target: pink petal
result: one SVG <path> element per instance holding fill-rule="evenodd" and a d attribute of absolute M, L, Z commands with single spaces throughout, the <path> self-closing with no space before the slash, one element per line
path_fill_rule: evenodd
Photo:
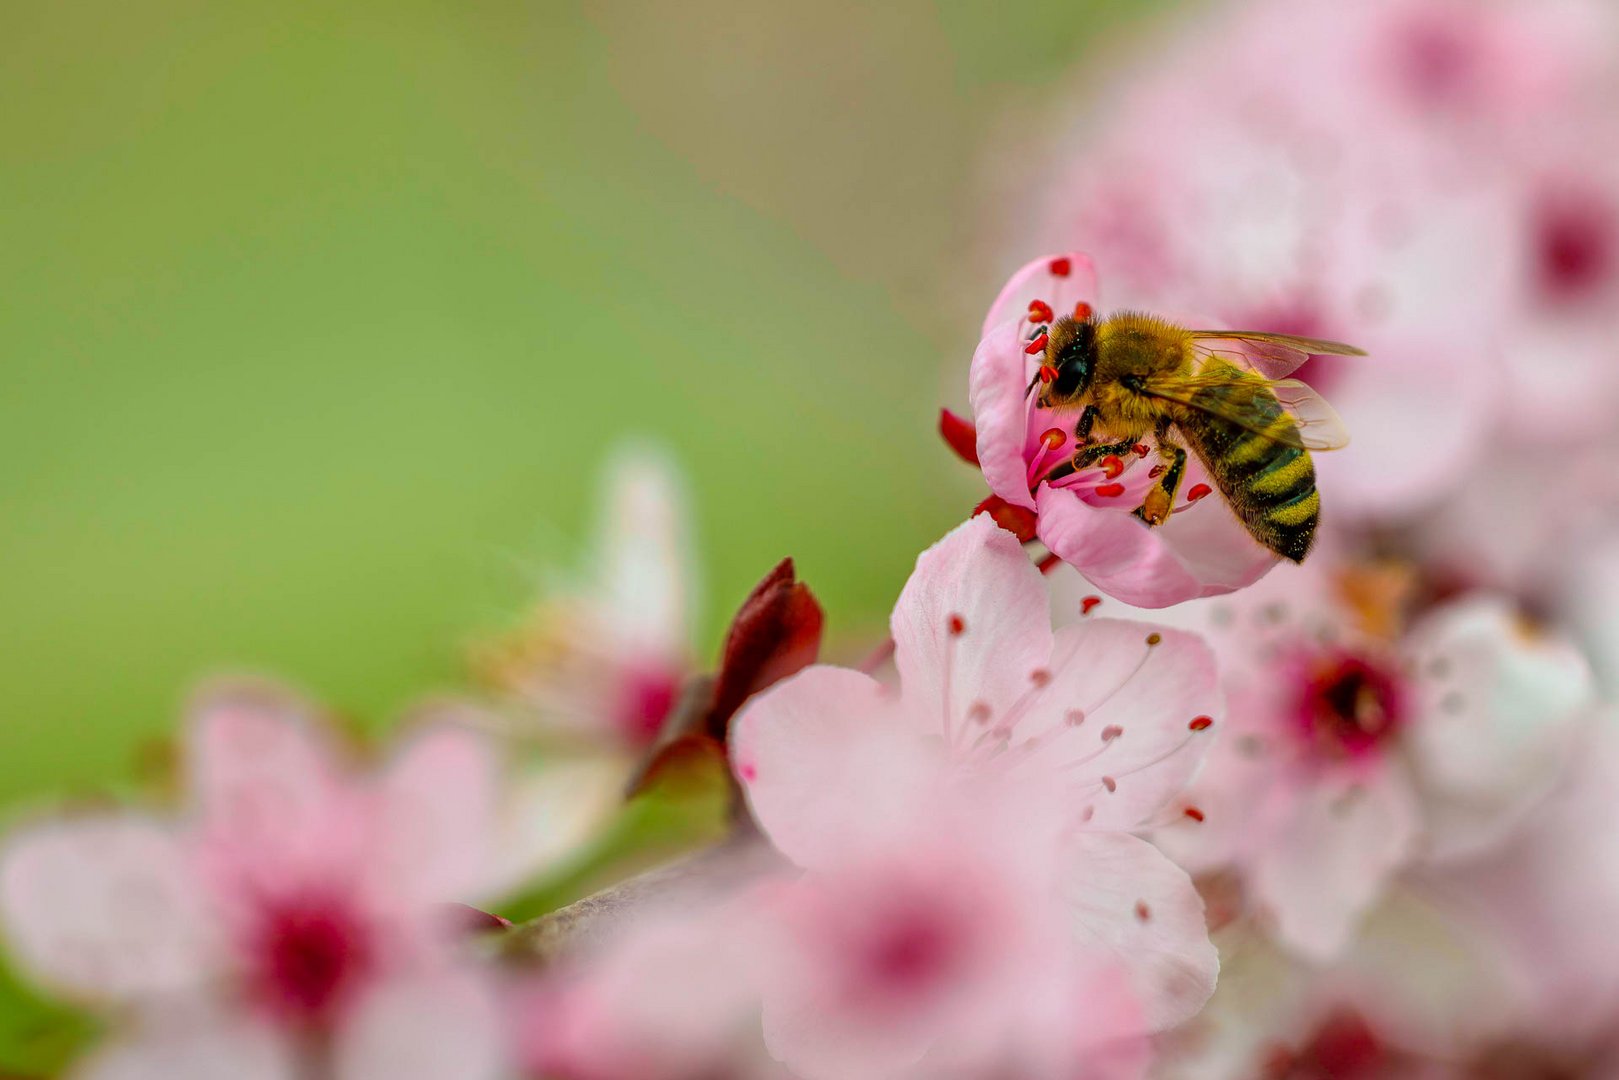
<path fill-rule="evenodd" d="M 1128 973 L 1140 1011 L 1138 1022 L 1145 1031 L 1162 1031 L 1195 1015 L 1212 995 L 1219 968 L 1218 955 L 1208 936 L 1201 899 L 1187 874 L 1146 841 L 1125 834 L 1097 833 L 1076 835 L 1070 857 L 1062 867 L 1063 891 L 1072 913 L 1074 935 L 1081 954 L 1097 969 L 1115 967 Z"/>
<path fill-rule="evenodd" d="M 1040 539 L 1065 562 L 1076 569 L 1102 591 L 1126 603 L 1145 608 L 1166 607 L 1197 598 L 1228 593 L 1252 584 L 1276 565 L 1279 559 L 1251 538 L 1222 503 L 1211 497 L 1206 503 L 1177 514 L 1163 526 L 1150 529 L 1126 510 L 1092 507 L 1071 492 L 1042 486 L 1037 495 Z"/>
<path fill-rule="evenodd" d="M 384 897 L 406 905 L 473 899 L 488 882 L 497 815 L 495 805 L 498 763 L 486 739 L 469 730 L 445 727 L 418 733 L 400 750 L 381 778 L 379 816 L 371 854 L 373 879 Z"/>
<path fill-rule="evenodd" d="M 1078 807 L 1085 807 L 1088 829 L 1133 829 L 1141 827 L 1188 784 L 1215 738 L 1224 713 L 1214 655 L 1197 635 L 1138 623 L 1095 618 L 1060 630 L 1051 665 L 1053 676 L 1039 711 L 1050 714 L 1029 721 L 1040 724 L 1041 757 L 1062 771 Z"/>
<path fill-rule="evenodd" d="M 0 857 L 0 907 L 10 948 L 16 961 L 66 994 L 87 998 L 118 998 L 172 991 L 202 984 L 213 970 L 212 917 L 186 854 L 172 832 L 143 817 L 125 815 L 46 823 L 13 833 Z"/>
<path fill-rule="evenodd" d="M 1056 316 L 1071 315 L 1079 302 L 1095 305 L 1098 301 L 1097 275 L 1091 258 L 1076 251 L 1045 256 L 1029 262 L 1013 274 L 990 307 L 983 324 L 981 336 L 988 337 L 997 326 L 1027 318 L 1030 301 L 1039 300 L 1049 305 Z M 1064 268 L 1066 273 L 1055 273 Z"/>
<path fill-rule="evenodd" d="M 907 714 L 930 736 L 969 728 L 968 711 L 982 705 L 991 716 L 1000 716 L 1030 689 L 1030 674 L 1047 668 L 1052 646 L 1048 597 L 1043 581 L 1017 539 L 982 514 L 962 524 L 921 555 L 894 608 L 890 623 Z"/>
<path fill-rule="evenodd" d="M 447 972 L 385 982 L 368 994 L 338 1035 L 334 1051 L 334 1080 L 438 1080 L 445 1077 L 474 1080 L 504 1076 L 503 1027 L 494 997 L 482 981 L 467 974 Z"/>
<path fill-rule="evenodd" d="M 298 1080 L 306 1075 L 289 1043 L 268 1026 L 241 1015 L 189 1008 L 170 1014 L 144 1015 L 139 1030 L 104 1047 L 73 1074 L 79 1080 L 190 1080 L 229 1077 L 233 1080 Z"/>
<path fill-rule="evenodd" d="M 1268 911 L 1282 940 L 1309 958 L 1323 962 L 1335 958 L 1346 947 L 1363 913 L 1382 893 L 1391 874 L 1406 862 L 1414 847 L 1418 815 L 1409 779 L 1396 764 L 1379 770 L 1340 776 L 1322 776 L 1295 791 L 1296 797 L 1276 806 L 1265 846 L 1255 852 L 1249 883 L 1256 900 Z"/>
<path fill-rule="evenodd" d="M 192 707 L 187 736 L 187 760 L 193 802 L 209 833 L 233 838 L 246 848 L 280 852 L 307 847 L 319 828 L 340 788 L 331 748 L 318 731 L 312 708 L 289 691 L 277 687 L 247 682 L 230 682 L 205 690 Z"/>
<path fill-rule="evenodd" d="M 1028 384 L 1038 362 L 1025 354 L 1017 323 L 1009 322 L 990 329 L 975 350 L 969 373 L 969 397 L 977 430 L 977 456 L 986 481 L 993 492 L 1011 504 L 1033 509 L 1035 502 L 1029 491 L 1027 460 L 1024 455 L 1029 436 Z"/>
<path fill-rule="evenodd" d="M 733 722 L 730 742 L 735 770 L 755 817 L 776 848 L 801 867 L 834 865 L 850 857 L 852 848 L 880 841 L 887 823 L 909 822 L 907 811 L 922 773 L 916 738 L 893 718 L 893 704 L 876 681 L 856 671 L 816 664 L 753 697 Z"/>

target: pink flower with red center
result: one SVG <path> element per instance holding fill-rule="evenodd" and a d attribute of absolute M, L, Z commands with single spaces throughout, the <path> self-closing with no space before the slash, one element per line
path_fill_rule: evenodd
<path fill-rule="evenodd" d="M 635 444 L 617 450 L 604 470 L 601 518 L 589 548 L 590 584 L 582 588 L 557 587 L 533 612 L 524 628 L 481 652 L 479 665 L 490 681 L 511 694 L 533 715 L 529 727 L 536 737 L 579 740 L 606 749 L 642 751 L 654 741 L 686 678 L 692 673 L 691 625 L 695 586 L 683 485 L 672 461 L 655 447 Z"/>
<path fill-rule="evenodd" d="M 1353 446 L 1316 460 L 1326 513 L 1380 518 L 1428 510 L 1485 451 L 1493 434 L 1521 419 L 1542 438 L 1593 412 L 1610 413 L 1608 351 L 1591 349 L 1603 319 L 1554 311 L 1544 297 L 1582 291 L 1606 274 L 1601 203 L 1612 200 L 1600 149 L 1569 177 L 1587 177 L 1579 197 L 1542 198 L 1547 162 L 1573 158 L 1558 143 L 1607 145 L 1611 118 L 1580 120 L 1612 98 L 1591 76 L 1604 61 L 1595 5 L 1393 0 L 1356 4 L 1291 0 L 1240 5 L 1212 14 L 1181 40 L 1162 44 L 1149 71 L 1132 69 L 1094 104 L 1055 166 L 1032 172 L 1043 179 L 1030 231 L 1089 251 L 1107 271 L 1112 302 L 1148 310 L 1199 312 L 1222 325 L 1341 339 L 1366 348 L 1370 357 L 1313 362 L 1303 376 L 1325 392 L 1355 437 Z M 1565 411 L 1558 421 L 1536 406 L 1547 399 Z M 1524 323 L 1519 306 L 1535 307 L 1540 323 Z"/>
<path fill-rule="evenodd" d="M 1213 987 L 1214 967 L 1199 900 L 1185 875 L 1132 832 L 1182 811 L 1176 797 L 1197 766 L 1220 712 L 1211 657 L 1193 636 L 1100 618 L 1053 634 L 1044 583 L 1014 536 L 979 516 L 922 555 L 892 615 L 898 688 L 856 671 L 813 666 L 752 699 L 733 723 L 733 762 L 755 817 L 773 844 L 805 874 L 769 897 L 763 987 L 766 1043 L 790 1069 L 807 1077 L 952 1076 L 1007 1062 L 1015 1075 L 1069 1076 L 1111 1039 L 1171 1025 L 1196 1011 Z"/>
<path fill-rule="evenodd" d="M 1276 563 L 1275 556 L 1252 539 L 1220 498 L 1204 499 L 1214 491 L 1199 462 L 1189 459 L 1179 501 L 1165 525 L 1149 527 L 1132 513 L 1157 479 L 1161 465 L 1149 438 L 1122 455 L 1109 455 L 1090 467 L 1075 469 L 1071 461 L 1081 448 L 1074 429 L 1077 414 L 1042 408 L 1029 386 L 1042 375 L 1043 336 L 1054 317 L 1094 309 L 1098 298 L 1096 274 L 1087 256 L 1068 254 L 1032 261 L 1013 276 L 989 311 L 970 371 L 970 393 L 976 427 L 975 456 L 996 499 L 1032 522 L 1025 531 L 1039 538 L 1056 556 L 1082 572 L 1101 590 L 1140 607 L 1163 607 L 1195 598 L 1229 592 L 1253 583 Z M 1016 531 L 1016 523 L 999 514 Z"/>
<path fill-rule="evenodd" d="M 234 1075 L 293 1078 L 314 1072 L 341 1077 L 496 1075 L 500 1051 L 491 999 L 480 977 L 459 958 L 446 902 L 468 899 L 482 885 L 483 857 L 492 817 L 492 762 L 479 740 L 460 731 L 423 731 L 372 781 L 349 776 L 296 702 L 276 692 L 243 688 L 211 694 L 199 705 L 189 731 L 190 808 L 187 818 L 171 824 L 131 810 L 26 826 L 11 837 L 0 861 L 0 912 L 15 957 L 26 969 L 67 996 L 134 1010 L 139 1020 L 90 1061 L 89 1076 Z"/>
<path fill-rule="evenodd" d="M 755 916 L 746 895 L 704 885 L 677 897 L 646 902 L 587 947 L 578 949 L 535 978 L 515 986 L 507 1001 L 519 1063 L 525 1075 L 552 1080 L 792 1080 L 766 1052 L 760 1036 L 753 950 Z"/>
<path fill-rule="evenodd" d="M 1285 943 L 1307 956 L 1325 960 L 1341 954 L 1365 910 L 1383 894 L 1394 873 L 1413 865 L 1460 858 L 1500 843 L 1556 782 L 1593 695 L 1592 675 L 1578 649 L 1527 623 L 1501 600 L 1476 595 L 1436 608 L 1407 628 L 1366 601 L 1327 551 L 1307 568 L 1285 568 L 1241 596 L 1177 608 L 1172 621 L 1206 633 L 1220 655 L 1231 720 L 1189 796 L 1207 817 L 1207 824 L 1162 829 L 1155 838 L 1194 873 L 1230 868 L 1240 872 L 1249 901 Z"/>

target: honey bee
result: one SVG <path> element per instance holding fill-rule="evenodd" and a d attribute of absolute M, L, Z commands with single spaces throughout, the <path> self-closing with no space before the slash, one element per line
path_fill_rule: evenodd
<path fill-rule="evenodd" d="M 1310 451 L 1346 446 L 1348 436 L 1334 411 L 1305 382 L 1284 378 L 1313 355 L 1365 355 L 1361 349 L 1340 343 L 1286 335 L 1224 330 L 1189 330 L 1150 315 L 1126 311 L 1106 317 L 1061 317 L 1047 329 L 1042 365 L 1029 387 L 1041 407 L 1058 411 L 1082 409 L 1074 431 L 1081 448 L 1049 478 L 1091 467 L 1111 455 L 1122 456 L 1151 431 L 1164 464 L 1135 514 L 1150 527 L 1168 521 L 1184 473 L 1189 445 L 1248 532 L 1261 544 L 1289 560 L 1301 563 L 1311 548 L 1319 518 L 1320 503 Z"/>

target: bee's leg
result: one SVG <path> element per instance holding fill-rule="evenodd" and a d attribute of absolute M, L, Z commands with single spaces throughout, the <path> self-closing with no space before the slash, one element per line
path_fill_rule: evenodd
<path fill-rule="evenodd" d="M 1085 406 L 1075 426 L 1074 433 L 1078 444 L 1082 446 L 1088 442 L 1099 411 L 1093 403 Z"/>
<path fill-rule="evenodd" d="M 1059 465 L 1046 474 L 1045 479 L 1055 480 L 1091 467 L 1111 456 L 1122 458 L 1125 454 L 1130 453 L 1135 443 L 1135 439 L 1125 439 L 1115 443 L 1083 446 L 1066 462 Z"/>
<path fill-rule="evenodd" d="M 1141 506 L 1133 512 L 1150 526 L 1162 525 L 1169 518 L 1180 483 L 1184 474 L 1187 457 L 1187 451 L 1175 443 L 1170 434 L 1170 422 L 1161 420 L 1154 431 L 1160 455 L 1164 460 L 1163 471 L 1156 485 L 1149 489 Z"/>

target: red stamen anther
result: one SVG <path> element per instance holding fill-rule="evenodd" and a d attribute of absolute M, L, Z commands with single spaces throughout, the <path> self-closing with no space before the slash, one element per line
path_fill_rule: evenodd
<path fill-rule="evenodd" d="M 1186 496 L 1189 503 L 1197 501 L 1211 494 L 1212 490 L 1209 485 L 1200 483 L 1189 489 Z"/>
<path fill-rule="evenodd" d="M 1085 719 L 1085 714 L 1083 710 L 1076 708 L 1068 710 L 1065 714 L 1065 723 L 1071 727 L 1076 727 L 1081 725 Z"/>
<path fill-rule="evenodd" d="M 1148 472 L 1149 479 L 1155 479 L 1163 475 L 1167 470 L 1167 465 L 1160 464 L 1152 467 Z"/>
<path fill-rule="evenodd" d="M 1028 320 L 1033 323 L 1048 323 L 1053 321 L 1054 315 L 1053 309 L 1043 301 L 1037 299 L 1031 301 L 1028 308 Z"/>
<path fill-rule="evenodd" d="M 969 706 L 967 715 L 969 719 L 977 723 L 987 723 L 991 715 L 990 707 L 985 702 L 976 701 Z"/>
<path fill-rule="evenodd" d="M 1047 574 L 1057 566 L 1059 565 L 1061 561 L 1059 556 L 1053 553 L 1049 553 L 1041 559 L 1037 565 L 1038 569 L 1041 574 Z"/>
<path fill-rule="evenodd" d="M 951 450 L 969 464 L 978 465 L 979 461 L 976 449 L 976 429 L 973 423 L 953 413 L 947 409 L 941 409 L 938 425 L 939 433 Z"/>
<path fill-rule="evenodd" d="M 1094 595 L 1085 596 L 1081 601 L 1081 611 L 1082 615 L 1088 615 L 1096 606 L 1102 602 L 1102 597 Z"/>
<path fill-rule="evenodd" d="M 1137 443 L 1132 446 L 1132 450 L 1138 457 L 1142 458 L 1146 457 L 1150 449 L 1148 445 L 1143 443 Z"/>
<path fill-rule="evenodd" d="M 1190 731 L 1202 731 L 1207 729 L 1212 726 L 1213 722 L 1212 718 L 1205 715 L 1194 718 L 1188 725 Z"/>
<path fill-rule="evenodd" d="M 1115 479 L 1124 471 L 1124 463 L 1117 455 L 1107 455 L 1100 460 L 1099 465 L 1108 479 Z"/>
<path fill-rule="evenodd" d="M 1122 727 L 1115 725 L 1108 725 L 1101 731 L 1101 738 L 1103 742 L 1110 742 L 1122 735 Z"/>
<path fill-rule="evenodd" d="M 1042 433 L 1040 440 L 1047 451 L 1054 451 L 1060 448 L 1066 441 L 1067 435 L 1061 428 L 1051 428 Z"/>
<path fill-rule="evenodd" d="M 1094 310 L 1090 303 L 1083 301 L 1079 301 L 1075 306 L 1073 313 L 1073 317 L 1079 321 L 1084 321 L 1088 320 L 1092 317 Z"/>
<path fill-rule="evenodd" d="M 1067 257 L 1052 258 L 1048 264 L 1048 270 L 1052 275 L 1060 277 L 1066 277 L 1072 272 L 1072 260 Z"/>
<path fill-rule="evenodd" d="M 1038 372 L 1038 376 L 1041 383 L 1048 384 L 1054 380 L 1057 374 L 1056 368 L 1050 365 L 1042 365 Z"/>
<path fill-rule="evenodd" d="M 1196 822 L 1201 823 L 1205 821 L 1205 815 L 1203 811 L 1197 807 L 1193 806 L 1188 806 L 1183 810 L 1184 816 Z"/>
<path fill-rule="evenodd" d="M 1108 498 L 1116 497 L 1122 495 L 1125 490 L 1124 485 L 1117 483 L 1108 483 L 1110 484 L 1099 485 L 1094 489 L 1096 494 L 1101 497 Z"/>
<path fill-rule="evenodd" d="M 1150 908 L 1145 901 L 1137 901 L 1134 909 L 1137 919 L 1142 922 L 1146 922 L 1150 920 L 1151 914 Z"/>
<path fill-rule="evenodd" d="M 1044 351 L 1047 345 L 1049 339 L 1047 333 L 1042 333 L 1025 345 L 1025 353 L 1029 355 L 1035 355 Z"/>
<path fill-rule="evenodd" d="M 1110 776 L 1102 776 L 1102 783 L 1105 789 L 1110 793 L 1115 793 L 1117 786 L 1116 780 Z"/>
<path fill-rule="evenodd" d="M 1051 672 L 1046 669 L 1036 669 L 1030 673 L 1030 680 L 1033 685 L 1040 688 L 1047 686 L 1051 682 L 1052 676 Z"/>
<path fill-rule="evenodd" d="M 948 632 L 953 636 L 961 636 L 965 630 L 965 623 L 962 617 L 958 614 L 950 614 L 947 623 Z"/>

